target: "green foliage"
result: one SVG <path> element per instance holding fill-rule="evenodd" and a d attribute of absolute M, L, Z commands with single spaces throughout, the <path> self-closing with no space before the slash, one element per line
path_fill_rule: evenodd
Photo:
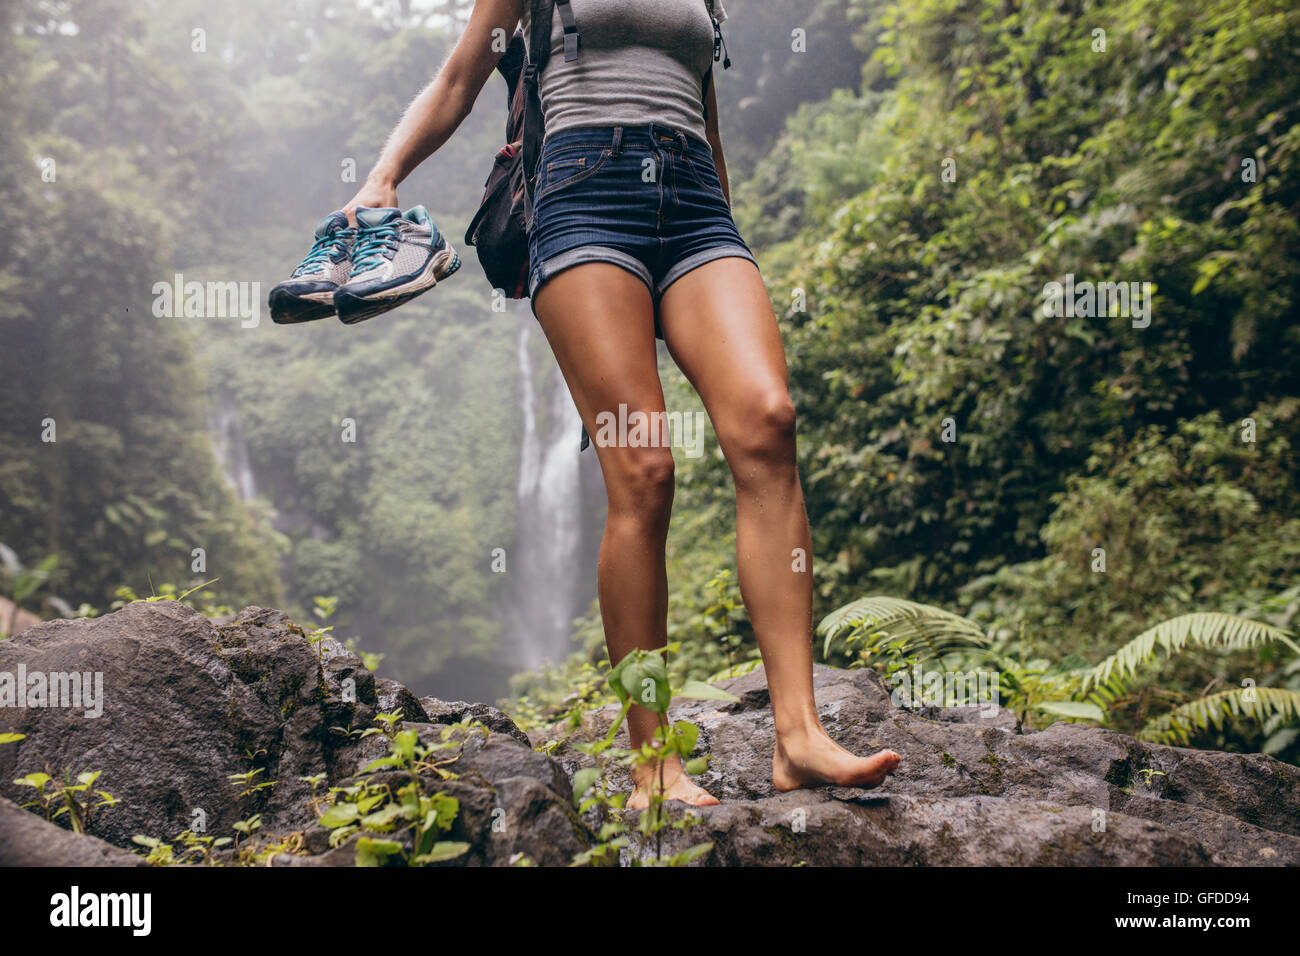
<path fill-rule="evenodd" d="M 1281 688 L 1249 687 L 1224 691 L 1191 701 L 1149 721 L 1140 733 L 1143 738 L 1160 742 L 1187 745 L 1193 737 L 1210 728 L 1221 731 L 1231 719 L 1246 719 L 1274 728 L 1286 725 L 1293 727 L 1300 722 L 1300 691 Z"/>
<path fill-rule="evenodd" d="M 744 228 L 763 238 L 765 271 L 786 338 L 806 498 L 814 535 L 816 594 L 827 610 L 879 590 L 962 611 L 990 641 L 987 652 L 914 648 L 884 636 L 823 646 L 828 663 L 870 663 L 892 676 L 929 657 L 947 666 L 996 660 L 1004 701 L 1024 719 L 1086 719 L 1102 706 L 1111 725 L 1140 733 L 1150 716 L 1217 690 L 1225 678 L 1215 658 L 1179 658 L 1106 704 L 1072 700 L 1081 671 L 1131 635 L 1198 605 L 1287 628 L 1300 616 L 1299 473 L 1300 328 L 1292 320 L 1299 292 L 1300 76 L 1288 68 L 1300 37 L 1300 12 L 1279 0 L 1111 3 L 1101 23 L 1069 2 L 1021 5 L 933 0 L 889 5 L 863 0 L 850 4 L 877 46 L 859 87 L 798 111 L 740 191 Z M 1155 298 L 1148 328 L 1115 315 L 1091 319 L 1044 316 L 1041 290 L 1070 273 L 1081 279 L 1151 282 Z M 1295 736 L 1275 713 L 1269 720 L 1199 724 L 1198 743 L 1296 757 Z M 708 457 L 679 466 L 678 515 L 714 506 L 711 488 L 726 484 L 725 465 Z M 1300 689 L 1296 671 L 1262 646 L 1251 672 L 1280 689 Z M 677 562 L 726 560 L 720 518 Z M 1106 28 L 1107 50 L 1093 50 L 1096 26 Z M 1097 548 L 1104 549 L 1105 572 L 1091 568 Z M 944 419 L 956 426 L 956 442 L 944 441 Z M 677 632 L 688 656 L 695 635 Z"/>
<path fill-rule="evenodd" d="M 827 637 L 827 649 L 837 637 L 846 644 L 867 633 L 869 650 L 856 664 L 879 667 L 889 679 L 919 660 L 932 660 L 941 668 L 960 670 L 971 665 L 996 668 L 999 703 L 1016 713 L 1022 724 L 1031 724 L 1034 715 L 1095 722 L 1153 741 L 1184 744 L 1219 733 L 1221 746 L 1248 734 L 1278 739 L 1277 751 L 1291 744 L 1300 721 L 1300 688 L 1264 686 L 1262 681 L 1295 681 L 1300 672 L 1300 648 L 1286 631 L 1271 625 L 1223 613 L 1189 613 L 1154 625 L 1093 666 L 1073 652 L 1053 662 L 1036 654 L 1032 643 L 1022 632 L 1017 641 L 984 639 L 976 624 L 936 608 L 895 598 L 863 598 L 833 612 L 818 627 Z M 1194 696 L 1181 688 L 1210 686 L 1228 679 L 1229 668 L 1237 670 L 1248 655 L 1255 658 L 1240 688 Z M 1214 676 L 1206 683 L 1206 665 L 1179 670 L 1169 665 L 1194 657 L 1208 663 Z M 1293 652 L 1289 662 L 1276 659 L 1279 645 Z M 1152 714 L 1153 705 L 1168 708 Z"/>
<path fill-rule="evenodd" d="M 867 185 L 787 163 L 781 189 L 807 196 L 808 228 L 780 248 L 771 291 L 786 328 L 792 389 L 800 415 L 800 446 L 822 595 L 840 603 L 851 593 L 879 587 L 927 601 L 951 602 L 965 582 L 1040 555 L 1053 498 L 1109 436 L 1123 444 L 1146 427 L 1165 430 L 1210 411 L 1233 423 L 1296 392 L 1300 339 L 1289 319 L 1300 282 L 1295 229 L 1298 80 L 1287 64 L 1300 32 L 1300 14 L 1284 2 L 1120 3 L 1106 8 L 1107 53 L 1092 52 L 1092 19 L 1065 2 L 1020 6 L 924 1 L 888 8 L 858 4 L 883 27 L 870 76 L 891 75 L 888 84 L 825 104 L 827 115 L 843 117 L 809 148 L 828 152 L 859 141 Z M 1156 292 L 1153 321 L 1143 330 L 1120 318 L 1046 318 L 1039 290 L 1066 275 L 1151 282 Z M 1267 171 L 1253 184 L 1240 177 L 1242 158 L 1258 158 Z M 1261 428 L 1261 446 L 1294 434 L 1290 424 Z M 812 139 L 805 118 L 786 126 L 793 140 Z M 957 425 L 956 443 L 940 438 L 945 417 Z M 956 182 L 941 178 L 947 158 L 955 162 Z M 853 110 L 871 119 L 867 133 Z"/>
<path fill-rule="evenodd" d="M 191 596 L 217 582 L 218 578 L 183 589 L 167 581 L 154 588 L 153 582 L 149 581 L 151 592 L 148 597 L 141 597 L 129 586 L 119 587 L 115 592 L 116 600 L 109 606 L 110 610 L 116 610 L 128 604 L 139 601 L 150 602 L 173 600 L 193 607 L 205 616 L 212 618 L 233 614 L 234 610 L 228 605 L 216 604 L 203 598 L 191 601 Z"/>
<path fill-rule="evenodd" d="M 501 630 L 492 613 L 505 583 L 488 570 L 485 554 L 513 543 L 518 422 L 501 411 L 515 407 L 517 320 L 491 311 L 477 269 L 371 328 L 281 328 L 210 319 L 159 319 L 152 314 L 152 286 L 182 272 L 187 280 L 259 283 L 259 298 L 297 262 L 314 223 L 356 189 L 339 174 L 345 157 L 363 174 L 401 110 L 445 57 L 455 34 L 445 23 L 312 0 L 272 13 L 261 0 L 231 0 L 215 25 L 204 2 L 181 0 L 161 8 L 124 0 L 23 1 L 5 8 L 0 45 L 8 81 L 0 91 L 0 199 L 25 230 L 13 232 L 0 268 L 4 340 L 20 346 L 0 352 L 0 534 L 28 565 L 54 554 L 59 560 L 44 593 L 103 608 L 121 584 L 146 593 L 149 580 L 191 585 L 191 549 L 206 549 L 209 576 L 221 578 L 216 604 L 308 607 L 314 594 L 333 594 L 355 614 L 337 622 L 345 637 L 381 633 L 406 682 L 417 687 L 454 657 L 490 661 Z M 427 203 L 448 235 L 461 233 L 481 194 L 484 158 L 498 145 L 503 114 L 482 108 L 463 124 L 455 140 L 402 188 L 404 204 Z M 262 498 L 240 503 L 217 467 L 207 417 L 218 400 L 233 402 Z M 32 157 L 57 157 L 58 182 L 46 183 Z M 193 25 L 206 25 L 208 53 L 191 50 Z M 339 442 L 344 417 L 358 421 L 358 443 Z M 44 418 L 57 421 L 57 443 L 40 441 Z M 358 67 L 340 83 L 338 62 Z"/>
<path fill-rule="evenodd" d="M 36 808 L 48 822 L 59 822 L 66 817 L 69 827 L 77 834 L 92 833 L 95 810 L 114 807 L 119 801 L 106 791 L 93 789 L 103 771 L 84 771 L 78 774 L 74 783 L 70 769 L 64 768 L 62 781 L 49 773 L 41 772 L 30 773 L 13 781 L 14 785 L 32 788 L 36 793 L 35 799 L 21 805 L 25 808 Z M 13 742 L 26 736 L 15 734 L 0 742 Z"/>
<path fill-rule="evenodd" d="M 1299 655 L 1300 648 L 1280 629 L 1261 623 L 1219 613 L 1199 613 L 1185 615 L 1162 622 L 1142 633 L 1084 674 L 1080 690 L 1085 693 L 1093 686 L 1107 684 L 1113 676 L 1121 680 L 1134 678 L 1140 670 L 1156 661 L 1160 649 L 1172 657 L 1188 648 L 1219 649 L 1225 652 L 1258 647 L 1274 642 L 1282 642 Z"/>
<path fill-rule="evenodd" d="M 677 570 L 682 584 L 670 609 L 669 640 L 665 662 L 671 684 L 681 687 L 692 681 L 710 683 L 744 674 L 760 664 L 757 645 L 731 569 L 714 567 L 709 575 Z M 607 681 L 609 666 L 598 608 L 593 605 L 591 612 L 576 624 L 575 635 L 579 648 L 560 664 L 547 664 L 535 671 L 519 673 L 511 680 L 511 695 L 499 704 L 521 728 L 530 729 L 565 720 L 576 727 L 582 713 L 618 701 Z M 694 563 L 700 556 L 700 552 L 690 552 L 683 558 Z"/>
<path fill-rule="evenodd" d="M 884 596 L 872 596 L 859 599 L 831 612 L 817 626 L 816 633 L 824 638 L 823 655 L 829 659 L 833 642 L 838 638 L 856 650 L 856 666 L 870 665 L 877 657 L 903 655 L 919 660 L 938 656 L 953 647 L 980 647 L 988 643 L 980 627 L 966 619 L 936 607 Z"/>
<path fill-rule="evenodd" d="M 674 694 L 671 689 L 663 649 L 652 651 L 637 649 L 628 654 L 608 673 L 608 685 L 621 706 L 604 739 L 578 744 L 578 749 L 594 758 L 597 765 L 579 770 L 574 777 L 574 795 L 581 813 L 595 810 L 601 821 L 596 845 L 576 856 L 572 865 L 616 865 L 620 851 L 634 845 L 623 815 L 627 794 L 611 792 L 609 773 L 615 765 L 631 771 L 650 770 L 653 781 L 647 807 L 641 812 L 636 829 L 643 844 L 654 848 L 648 865 L 673 867 L 684 866 L 710 852 L 712 843 L 695 844 L 665 858 L 662 839 L 668 829 L 686 829 L 698 822 L 698 816 L 689 813 L 673 821 L 665 811 L 665 762 L 679 759 L 686 773 L 699 773 L 707 769 L 708 757 L 692 757 L 700 729 L 689 721 L 668 721 L 667 714 L 672 699 L 738 700 L 735 696 L 700 681 L 688 681 Z M 661 718 L 653 741 L 630 750 L 613 747 L 615 739 L 633 705 L 643 706 Z M 643 865 L 640 857 L 634 857 L 634 865 Z"/>
<path fill-rule="evenodd" d="M 1030 622 L 1060 648 L 1087 637 L 1142 629 L 1195 605 L 1213 605 L 1228 613 L 1269 618 L 1276 626 L 1289 627 L 1296 613 L 1285 599 L 1276 609 L 1270 605 L 1293 584 L 1300 567 L 1300 528 L 1294 447 L 1298 417 L 1294 400 L 1257 410 L 1258 441 L 1244 442 L 1240 423 L 1225 425 L 1214 412 L 1167 427 L 1148 426 L 1127 441 L 1117 434 L 1095 444 L 1083 473 L 1071 476 L 1053 500 L 1054 510 L 1040 533 L 1047 555 L 971 581 L 961 595 L 973 617 L 989 621 L 995 630 L 1013 629 Z M 1104 548 L 1105 571 L 1095 570 L 1094 548 Z"/>
<path fill-rule="evenodd" d="M 597 617 L 594 628 L 588 627 L 583 647 L 558 664 L 547 663 L 537 670 L 516 674 L 511 680 L 511 697 L 500 701 L 500 706 L 520 728 L 527 731 L 562 720 L 574 728 L 580 725 L 582 713 L 617 701 L 607 682 L 609 664 Z"/>
<path fill-rule="evenodd" d="M 133 842 L 149 851 L 146 855 L 146 861 L 155 866 L 165 866 L 187 863 L 212 866 L 219 864 L 214 852 L 223 850 L 234 842 L 232 838 L 201 835 L 187 828 L 173 842 L 166 841 L 144 835 L 133 835 Z"/>
<path fill-rule="evenodd" d="M 202 153 L 211 131 L 196 139 L 176 127 L 184 106 L 159 107 L 171 98 L 133 33 L 145 17 L 114 0 L 105 3 L 17 4 L 6 7 L 0 45 L 7 80 L 0 88 L 0 199 L 22 230 L 12 231 L 0 261 L 0 335 L 8 346 L 0 351 L 0 535 L 28 566 L 55 556 L 44 591 L 71 604 L 105 605 L 123 582 L 138 587 L 147 579 L 188 581 L 193 547 L 206 548 L 231 603 L 278 601 L 276 537 L 242 505 L 220 475 L 208 436 L 203 386 L 186 334 L 176 322 L 152 318 L 151 288 L 175 271 L 167 256 L 170 233 L 167 217 L 140 193 L 173 187 L 170 196 L 188 195 L 194 168 L 175 154 L 182 143 Z M 56 180 L 47 181 L 34 158 L 56 158 Z M 75 17 L 79 30 L 61 30 L 55 21 Z"/>
<path fill-rule="evenodd" d="M 1098 11 L 1067 0 L 1011 5 L 984 0 L 800 0 L 795 18 L 815 55 L 767 55 L 759 38 L 786 37 L 793 19 L 785 6 L 738 0 L 726 29 L 736 66 L 717 76 L 737 220 L 763 261 L 786 340 L 806 500 L 813 527 L 818 612 L 882 591 L 962 611 L 987 636 L 1018 714 L 1060 716 L 1074 673 L 1130 635 L 1200 606 L 1290 629 L 1300 613 L 1299 327 L 1293 320 L 1300 288 L 1300 75 L 1293 67 L 1300 12 L 1283 0 L 1120 0 L 1104 7 L 1105 51 L 1094 48 Z M 105 607 L 114 596 L 169 596 L 219 576 L 207 610 L 335 595 L 346 612 L 329 619 L 341 636 L 380 635 L 391 666 L 412 686 L 482 669 L 501 658 L 504 575 L 491 575 L 485 555 L 515 538 L 517 320 L 488 310 L 475 268 L 400 312 L 354 330 L 327 323 L 292 330 L 152 317 L 149 289 L 174 275 L 274 283 L 299 255 L 307 228 L 351 194 L 340 160 L 364 170 L 402 106 L 447 54 L 456 30 L 406 7 L 305 0 L 270 15 L 263 0 L 229 0 L 202 56 L 184 42 L 205 4 L 22 0 L 6 7 L 0 39 L 0 197 L 14 222 L 0 258 L 0 350 L 0 536 L 38 576 L 0 582 L 30 608 Z M 727 466 L 713 446 L 703 458 L 678 461 L 678 495 L 669 542 L 671 685 L 754 666 L 758 650 L 735 586 L 733 503 Z M 426 202 L 448 235 L 460 233 L 480 195 L 484 161 L 500 140 L 499 79 L 454 138 L 402 188 L 403 203 Z M 596 614 L 578 626 L 572 658 L 515 682 L 510 710 L 531 726 L 611 701 Z M 1040 290 L 1065 276 L 1150 282 L 1156 294 L 1151 324 L 1043 315 Z M 875 636 L 868 620 L 822 647 L 831 660 L 899 670 L 931 655 L 962 658 L 960 624 L 948 648 Z M 1223 676 L 1180 654 L 1158 687 L 1123 688 L 1108 717 L 1140 731 L 1150 703 L 1177 708 Z M 239 502 L 218 469 L 206 418 L 218 395 L 233 402 L 258 482 L 259 499 Z M 1295 755 L 1294 740 L 1232 718 L 1201 740 Z M 662 371 L 669 408 L 695 410 L 699 400 L 664 356 Z M 1260 679 L 1296 690 L 1300 676 L 1260 646 Z M 43 182 L 33 157 L 57 157 L 58 183 Z M 357 444 L 338 441 L 343 417 L 358 422 Z M 190 571 L 194 546 L 208 550 L 208 571 Z M 39 440 L 44 418 L 58 422 L 58 442 Z M 341 85 L 337 63 L 357 64 Z"/>
<path fill-rule="evenodd" d="M 457 859 L 469 850 L 469 844 L 438 839 L 452 827 L 459 812 L 459 802 L 448 794 L 424 792 L 422 778 L 455 779 L 448 767 L 457 760 L 467 735 L 486 732 L 480 724 L 470 723 L 444 727 L 439 741 L 422 745 L 416 731 L 401 728 L 401 713 L 378 714 L 375 727 L 343 733 L 359 738 L 383 734 L 389 742 L 389 754 L 370 763 L 360 774 L 370 778 L 354 786 L 329 788 L 327 795 L 320 792 L 327 779 L 325 773 L 299 779 L 311 786 L 311 797 L 306 804 L 315 810 L 320 826 L 330 829 L 330 846 L 337 846 L 354 836 L 356 866 L 381 866 L 399 862 L 415 867 Z M 241 818 L 231 825 L 236 836 L 216 838 L 186 830 L 170 841 L 139 834 L 132 839 L 148 851 L 146 858 L 152 865 L 163 866 L 185 863 L 218 866 L 264 866 L 274 855 L 306 852 L 302 833 L 263 835 L 261 815 L 252 811 L 258 795 L 276 784 L 260 778 L 265 769 L 256 766 L 228 778 L 238 790 Z M 264 750 L 244 755 L 251 765 L 266 754 Z"/>
<path fill-rule="evenodd" d="M 456 775 L 447 768 L 458 759 L 467 735 L 485 732 L 480 724 L 454 725 L 443 728 L 440 739 L 428 744 L 422 743 L 416 730 L 402 729 L 400 713 L 378 714 L 377 726 L 355 733 L 359 738 L 382 732 L 389 742 L 389 755 L 376 759 L 361 771 L 361 775 L 375 775 L 373 779 L 349 787 L 331 788 L 334 802 L 319 816 L 320 825 L 331 830 L 330 846 L 339 846 L 356 834 L 355 859 L 357 866 L 380 866 L 399 861 L 408 866 L 420 866 L 449 861 L 464 855 L 471 848 L 467 843 L 439 839 L 452 827 L 459 812 L 459 801 L 444 792 L 426 793 L 424 779 L 427 775 L 450 780 Z"/>

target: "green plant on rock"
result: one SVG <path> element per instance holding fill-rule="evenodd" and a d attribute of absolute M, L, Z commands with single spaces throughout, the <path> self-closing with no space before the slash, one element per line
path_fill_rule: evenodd
<path fill-rule="evenodd" d="M 148 849 L 146 859 L 151 865 L 162 866 L 181 864 L 218 865 L 214 852 L 230 846 L 233 842 L 232 838 L 198 834 L 187 828 L 171 842 L 143 835 L 133 835 L 133 842 Z M 181 844 L 178 853 L 175 843 Z"/>
<path fill-rule="evenodd" d="M 250 770 L 228 775 L 228 779 L 238 789 L 239 811 L 240 818 L 231 825 L 236 834 L 232 846 L 236 863 L 255 865 L 280 852 L 291 852 L 299 847 L 300 839 L 294 835 L 279 837 L 273 836 L 254 842 L 254 838 L 262 829 L 262 814 L 252 812 L 255 800 L 260 793 L 276 786 L 276 781 L 258 779 L 266 768 L 251 766 L 267 754 L 265 748 L 254 751 L 246 750 L 243 759 L 250 763 Z M 184 832 L 178 839 L 184 839 Z"/>
<path fill-rule="evenodd" d="M 323 642 L 326 636 L 333 630 L 333 626 L 325 624 L 337 611 L 338 603 L 337 598 L 332 596 L 316 596 L 314 600 L 313 615 L 324 625 L 311 630 L 307 636 L 309 644 L 317 650 L 318 662 L 323 663 Z"/>
<path fill-rule="evenodd" d="M 36 791 L 36 799 L 21 805 L 25 808 L 38 808 L 48 822 L 55 822 L 66 815 L 72 830 L 79 835 L 91 832 L 96 810 L 116 806 L 119 801 L 106 791 L 93 789 L 103 771 L 85 771 L 77 775 L 76 782 L 72 782 L 71 769 L 65 768 L 62 783 L 46 772 L 31 773 L 13 781 L 15 785 L 31 788 Z M 24 735 L 7 735 L 20 740 Z"/>
<path fill-rule="evenodd" d="M 300 782 L 306 783 L 310 788 L 311 794 L 305 806 L 315 812 L 318 818 L 323 811 L 319 808 L 323 805 L 328 805 L 330 801 L 319 793 L 321 785 L 327 781 L 328 776 L 325 772 L 309 776 L 302 776 L 298 778 Z"/>
<path fill-rule="evenodd" d="M 143 602 L 149 603 L 172 600 L 192 606 L 207 618 L 233 615 L 233 609 L 227 605 L 208 602 L 198 605 L 189 602 L 190 596 L 201 590 L 219 582 L 220 577 L 193 586 L 183 590 L 168 581 L 155 587 L 150 580 L 150 595 L 142 598 L 129 586 L 121 586 L 115 590 L 116 600 L 110 604 L 110 610 L 117 610 L 130 603 Z"/>
<path fill-rule="evenodd" d="M 667 830 L 688 828 L 700 821 L 697 814 L 686 814 L 673 821 L 665 811 L 664 763 L 675 756 L 681 760 L 686 774 L 699 774 L 708 768 L 708 757 L 691 757 L 698 740 L 699 727 L 690 721 L 669 721 L 666 714 L 673 699 L 696 699 L 738 701 L 736 697 L 700 681 L 686 681 L 676 695 L 671 691 L 664 655 L 671 647 L 649 651 L 638 649 L 625 656 L 609 673 L 608 683 L 622 706 L 606 735 L 598 740 L 576 745 L 578 749 L 595 759 L 597 765 L 579 770 L 574 777 L 574 794 L 581 813 L 600 808 L 602 818 L 597 845 L 575 856 L 572 865 L 615 865 L 620 851 L 630 845 L 629 828 L 623 817 L 627 794 L 612 792 L 609 773 L 618 765 L 634 774 L 637 769 L 654 768 L 656 772 L 647 807 L 640 814 L 636 829 L 645 845 L 653 844 L 654 854 L 648 865 L 677 867 L 686 865 L 712 851 L 712 842 L 699 843 L 665 858 L 662 841 Z M 653 740 L 633 749 L 615 748 L 614 741 L 633 705 L 643 706 L 660 716 L 660 723 Z"/>
<path fill-rule="evenodd" d="M 320 815 L 319 824 L 331 830 L 330 845 L 337 847 L 359 833 L 355 846 L 355 861 L 358 866 L 383 866 L 392 858 L 402 859 L 408 866 L 420 866 L 456 859 L 470 850 L 469 843 L 439 839 L 452 827 L 459 813 L 459 800 L 445 793 L 425 793 L 423 780 L 431 774 L 443 779 L 454 779 L 456 775 L 447 768 L 460 757 L 467 734 L 486 732 L 480 723 L 472 722 L 444 727 L 439 739 L 429 744 L 422 743 L 416 730 L 402 729 L 400 713 L 380 713 L 376 719 L 378 726 L 352 733 L 359 738 L 382 733 L 389 741 L 389 754 L 371 762 L 360 773 L 364 776 L 383 772 L 396 773 L 398 780 L 381 778 L 346 787 L 330 788 L 335 802 Z"/>
<path fill-rule="evenodd" d="M 231 825 L 235 837 L 217 837 L 198 833 L 188 827 L 170 841 L 143 834 L 133 835 L 132 841 L 147 850 L 146 860 L 155 867 L 183 864 L 250 866 L 266 865 L 274 856 L 284 853 L 299 854 L 303 852 L 304 842 L 301 834 L 267 835 L 262 834 L 262 814 L 252 812 L 255 799 L 261 792 L 276 787 L 276 781 L 258 779 L 266 768 L 250 766 L 247 771 L 228 775 L 227 779 L 237 788 L 239 818 Z M 242 758 L 251 765 L 266 754 L 266 749 L 246 750 Z"/>
<path fill-rule="evenodd" d="M 272 836 L 261 835 L 261 818 L 259 813 L 233 823 L 231 828 L 246 838 L 241 842 L 236 838 L 199 834 L 188 828 L 170 841 L 139 834 L 133 836 L 132 841 L 148 851 L 145 855 L 146 861 L 155 866 L 190 865 L 250 867 L 267 865 L 273 857 L 282 854 L 301 855 L 304 851 L 304 842 L 301 833 Z"/>
<path fill-rule="evenodd" d="M 365 667 L 372 672 L 376 671 L 386 655 L 380 652 L 373 652 L 362 650 L 357 639 L 349 636 L 344 642 L 344 647 L 350 652 L 358 656 L 362 661 Z"/>
<path fill-rule="evenodd" d="M 511 681 L 513 699 L 500 701 L 500 706 L 522 730 L 527 731 L 562 721 L 572 728 L 580 726 L 583 713 L 616 701 L 608 687 L 608 660 L 603 651 L 593 646 L 574 653 L 560 663 L 546 662 L 534 671 L 517 674 Z M 603 639 L 597 637 L 599 647 L 603 648 Z"/>

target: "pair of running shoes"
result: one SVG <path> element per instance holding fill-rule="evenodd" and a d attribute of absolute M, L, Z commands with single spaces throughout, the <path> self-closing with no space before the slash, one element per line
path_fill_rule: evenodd
<path fill-rule="evenodd" d="M 416 206 L 404 213 L 396 208 L 357 207 L 355 229 L 343 211 L 332 212 L 316 228 L 313 246 L 289 279 L 274 286 L 268 295 L 272 320 L 280 325 L 307 322 L 335 315 L 345 324 L 354 324 L 403 305 L 457 271 L 461 263 L 458 254 L 435 225 L 424 206 Z"/>

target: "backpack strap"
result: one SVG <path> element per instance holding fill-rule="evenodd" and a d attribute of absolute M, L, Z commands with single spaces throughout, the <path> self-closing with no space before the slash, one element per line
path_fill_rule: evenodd
<path fill-rule="evenodd" d="M 524 211 L 526 228 L 531 230 L 534 218 L 533 195 L 536 172 L 544 131 L 544 119 L 540 102 L 539 77 L 551 54 L 551 36 L 554 10 L 558 6 L 564 29 L 565 59 L 576 60 L 579 47 L 579 34 L 569 0 L 531 0 L 531 27 L 526 61 L 522 73 L 524 88 L 524 106 L 522 140 L 522 152 L 524 187 Z"/>
<path fill-rule="evenodd" d="M 562 21 L 565 61 L 573 61 L 577 59 L 580 39 L 571 5 L 570 0 L 555 0 Z"/>
<path fill-rule="evenodd" d="M 726 50 L 725 41 L 722 35 L 720 25 L 714 16 L 712 0 L 706 0 L 706 4 L 714 30 L 714 62 L 722 59 L 724 71 L 732 65 Z M 712 83 L 713 67 L 711 64 L 703 79 L 702 84 L 703 115 L 706 122 L 708 117 L 707 94 Z"/>

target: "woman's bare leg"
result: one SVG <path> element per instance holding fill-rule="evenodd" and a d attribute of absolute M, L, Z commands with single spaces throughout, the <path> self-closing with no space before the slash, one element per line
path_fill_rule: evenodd
<path fill-rule="evenodd" d="M 888 749 L 866 758 L 853 755 L 833 742 L 822 728 L 814 700 L 812 674 L 812 576 L 810 532 L 795 458 L 795 411 L 788 393 L 788 374 L 780 332 L 758 269 L 747 259 L 729 256 L 696 268 L 671 285 L 660 301 L 660 321 L 671 355 L 702 397 L 735 481 L 737 501 L 737 549 L 739 586 L 762 653 L 777 733 L 772 779 L 778 791 L 828 784 L 874 787 L 897 767 L 900 757 Z"/>
<path fill-rule="evenodd" d="M 620 405 L 649 415 L 665 410 L 656 357 L 653 303 L 645 284 L 625 269 L 609 263 L 588 263 L 564 269 L 540 288 L 534 302 L 537 315 L 599 457 L 608 499 L 608 511 L 598 564 L 598 595 L 607 647 L 613 664 L 635 648 L 652 649 L 666 645 L 667 593 L 665 547 L 673 495 L 674 465 L 669 447 L 603 447 L 597 442 L 596 416 L 605 410 L 618 415 Z M 717 804 L 716 799 L 694 784 L 675 757 L 662 768 L 667 797 L 698 805 Z M 627 717 L 633 747 L 652 740 L 659 720 L 655 712 L 635 705 Z M 647 768 L 628 805 L 644 808 L 656 768 Z"/>

